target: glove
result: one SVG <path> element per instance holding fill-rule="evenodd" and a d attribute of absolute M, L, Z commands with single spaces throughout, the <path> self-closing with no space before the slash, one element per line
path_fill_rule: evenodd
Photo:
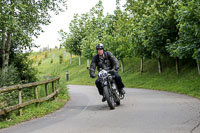
<path fill-rule="evenodd" d="M 91 78 L 95 78 L 97 76 L 93 75 L 90 75 Z"/>
<path fill-rule="evenodd" d="M 116 69 L 112 69 L 111 72 L 117 73 L 118 71 Z"/>
<path fill-rule="evenodd" d="M 93 71 L 92 73 L 91 71 L 90 76 L 91 78 L 95 78 L 96 77 Z"/>
<path fill-rule="evenodd" d="M 117 73 L 119 69 L 119 67 L 116 67 L 115 70 Z"/>

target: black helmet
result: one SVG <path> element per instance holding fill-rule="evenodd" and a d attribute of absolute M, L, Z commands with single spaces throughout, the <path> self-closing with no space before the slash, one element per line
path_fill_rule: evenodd
<path fill-rule="evenodd" d="M 104 45 L 101 43 L 100 43 L 96 45 L 96 50 L 103 49 L 104 51 Z"/>

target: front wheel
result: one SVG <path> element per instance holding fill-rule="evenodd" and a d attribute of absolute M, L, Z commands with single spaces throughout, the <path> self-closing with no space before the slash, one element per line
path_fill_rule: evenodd
<path fill-rule="evenodd" d="M 116 105 L 118 105 L 119 107 L 120 103 L 120 98 L 118 93 L 116 91 L 115 93 L 114 96 L 115 94 L 115 99 Z"/>
<path fill-rule="evenodd" d="M 108 105 L 110 108 L 111 109 L 115 109 L 115 103 L 114 99 L 110 90 L 106 85 L 103 89 L 104 90 L 104 94 L 106 98 Z"/>

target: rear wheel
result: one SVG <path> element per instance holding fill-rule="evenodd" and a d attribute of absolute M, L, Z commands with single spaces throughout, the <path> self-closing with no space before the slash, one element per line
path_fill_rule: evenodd
<path fill-rule="evenodd" d="M 115 109 L 115 102 L 111 92 L 110 89 L 109 90 L 107 86 L 106 86 L 102 89 L 104 89 L 104 93 L 109 107 L 111 108 L 109 109 Z"/>

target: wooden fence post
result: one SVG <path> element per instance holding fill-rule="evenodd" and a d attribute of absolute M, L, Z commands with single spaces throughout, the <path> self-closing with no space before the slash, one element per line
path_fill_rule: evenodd
<path fill-rule="evenodd" d="M 55 92 L 55 85 L 53 80 L 52 85 L 52 92 Z M 56 99 L 56 95 L 52 98 L 55 100 Z"/>
<path fill-rule="evenodd" d="M 57 90 L 57 80 L 53 81 L 55 82 L 55 90 Z"/>
<path fill-rule="evenodd" d="M 48 83 L 45 84 L 45 88 L 46 96 L 50 95 L 49 94 L 48 89 Z"/>
<path fill-rule="evenodd" d="M 34 89 L 34 95 L 35 99 L 38 99 L 38 90 L 37 85 Z M 36 103 L 36 107 L 38 107 L 38 105 L 40 104 Z"/>
<path fill-rule="evenodd" d="M 58 78 L 56 81 L 56 90 L 58 90 L 59 80 Z M 58 97 L 58 94 L 56 94 L 56 97 Z"/>
<path fill-rule="evenodd" d="M 18 104 L 22 104 L 22 90 L 21 87 L 18 91 Z M 19 108 L 19 116 L 23 115 L 22 114 L 22 110 L 23 109 Z"/>

